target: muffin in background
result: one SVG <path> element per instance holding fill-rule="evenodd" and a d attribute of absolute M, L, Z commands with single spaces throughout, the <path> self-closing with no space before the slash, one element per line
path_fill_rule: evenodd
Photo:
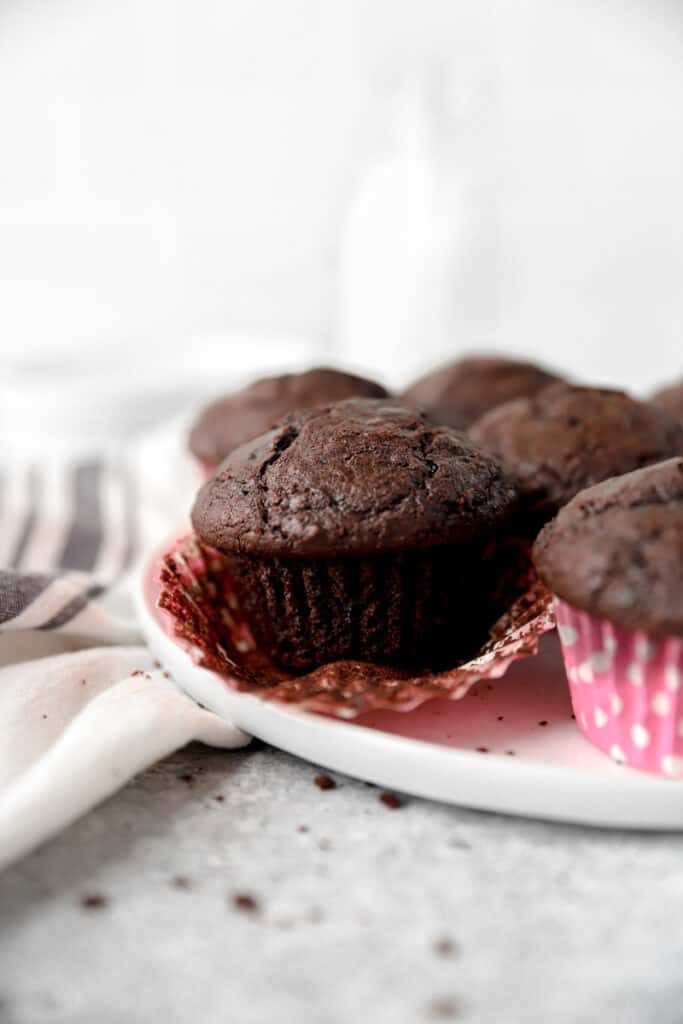
<path fill-rule="evenodd" d="M 508 552 L 504 543 L 505 527 L 517 503 L 517 494 L 495 458 L 452 429 L 431 424 L 424 415 L 387 401 L 350 400 L 291 415 L 272 431 L 233 451 L 199 493 L 192 512 L 193 526 L 201 541 L 226 555 L 240 591 L 240 600 L 258 645 L 281 665 L 300 670 L 339 660 L 352 659 L 414 667 L 455 667 L 477 651 L 505 607 Z"/>
<path fill-rule="evenodd" d="M 498 407 L 474 424 L 469 433 L 474 440 L 499 458 L 520 492 L 523 506 L 522 517 L 527 519 L 530 532 L 534 533 L 580 491 L 604 480 L 683 453 L 683 427 L 666 410 L 648 402 L 639 401 L 620 391 L 559 383 L 542 390 L 532 397 L 520 399 Z"/>
<path fill-rule="evenodd" d="M 209 469 L 216 467 L 229 452 L 266 431 L 288 413 L 326 403 L 352 397 L 383 398 L 388 394 L 384 387 L 375 381 L 331 368 L 319 367 L 297 374 L 288 374 L 260 379 L 241 389 L 216 400 L 204 408 L 191 428 L 188 445 L 195 457 Z"/>
<path fill-rule="evenodd" d="M 533 548 L 533 560 L 540 577 L 556 595 L 556 616 L 576 718 L 588 738 L 615 759 L 644 770 L 676 777 L 683 776 L 683 492 L 683 458 L 675 458 L 606 481 L 579 493 L 541 532 Z"/>
<path fill-rule="evenodd" d="M 653 396 L 653 401 L 658 405 L 665 409 L 680 422 L 683 423 L 683 379 L 675 383 L 658 390 Z"/>
<path fill-rule="evenodd" d="M 489 410 L 512 399 L 533 395 L 543 388 L 562 379 L 558 375 L 531 362 L 519 361 L 493 355 L 477 355 L 463 358 L 438 368 L 415 382 L 403 392 L 402 399 L 408 404 L 416 406 L 425 411 L 433 421 L 459 429 L 466 429 Z"/>

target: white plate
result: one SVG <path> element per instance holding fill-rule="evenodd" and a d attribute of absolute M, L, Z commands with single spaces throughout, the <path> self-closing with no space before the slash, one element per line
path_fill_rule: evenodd
<path fill-rule="evenodd" d="M 587 742 L 573 720 L 568 691 L 555 633 L 544 638 L 539 656 L 515 663 L 503 679 L 479 684 L 460 701 L 432 700 L 411 712 L 370 712 L 348 722 L 233 691 L 220 676 L 195 664 L 187 651 L 162 628 L 168 614 L 155 607 L 150 584 L 159 569 L 158 551 L 143 568 L 136 596 L 141 624 L 151 651 L 189 695 L 241 729 L 281 749 L 317 764 L 388 788 L 449 803 L 490 811 L 599 826 L 667 830 L 683 829 L 683 787 L 677 782 L 649 776 L 615 764 Z"/>

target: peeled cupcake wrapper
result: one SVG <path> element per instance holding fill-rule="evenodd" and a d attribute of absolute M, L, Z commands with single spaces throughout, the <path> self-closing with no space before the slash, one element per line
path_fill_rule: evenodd
<path fill-rule="evenodd" d="M 491 630 L 489 639 L 474 659 L 445 671 L 435 672 L 406 669 L 357 661 L 338 661 L 299 675 L 281 669 L 256 647 L 240 606 L 234 583 L 225 557 L 190 534 L 177 542 L 162 559 L 158 604 L 167 614 L 167 629 L 200 665 L 219 674 L 234 689 L 343 718 L 352 718 L 365 711 L 384 709 L 408 711 L 435 697 L 462 698 L 477 680 L 500 678 L 514 661 L 537 653 L 540 636 L 554 626 L 551 594 L 535 579 Z"/>
<path fill-rule="evenodd" d="M 616 761 L 644 771 L 673 778 L 683 778 L 683 641 L 675 637 L 663 637 L 641 630 L 629 630 L 576 609 L 555 597 L 555 614 L 577 723 L 588 739 Z"/>

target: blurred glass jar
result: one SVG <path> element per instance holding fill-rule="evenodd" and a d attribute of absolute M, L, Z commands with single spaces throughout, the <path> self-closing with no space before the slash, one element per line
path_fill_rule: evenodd
<path fill-rule="evenodd" d="M 500 260 L 497 168 L 494 125 L 497 115 L 497 92 L 493 73 L 481 59 L 461 59 L 455 64 L 407 75 L 390 98 L 389 141 L 386 151 L 365 170 L 349 209 L 342 238 L 339 322 L 339 351 L 342 358 L 366 369 L 381 367 L 395 386 L 438 359 L 451 358 L 465 349 L 495 345 L 498 327 Z"/>

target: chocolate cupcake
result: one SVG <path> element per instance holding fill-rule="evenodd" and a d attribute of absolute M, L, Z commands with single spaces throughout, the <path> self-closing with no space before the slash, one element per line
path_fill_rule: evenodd
<path fill-rule="evenodd" d="M 683 458 L 674 458 L 621 476 L 612 478 L 580 492 L 541 532 L 533 548 L 534 563 L 541 577 L 553 592 L 575 607 L 630 629 L 643 629 L 657 634 L 683 636 Z"/>
<path fill-rule="evenodd" d="M 509 596 L 501 584 L 508 569 L 502 537 L 518 496 L 496 460 L 458 432 L 431 424 L 425 416 L 387 401 L 349 400 L 292 415 L 273 431 L 233 451 L 199 492 L 191 517 L 198 538 L 228 557 L 253 634 L 259 646 L 283 666 L 300 670 L 345 658 L 427 668 L 458 664 L 478 650 Z"/>
<path fill-rule="evenodd" d="M 683 776 L 683 688 L 683 458 L 675 458 L 606 481 L 579 493 L 542 531 L 533 548 L 533 559 L 540 576 L 556 596 L 556 617 L 577 721 L 589 739 L 614 758 L 650 772 Z"/>
<path fill-rule="evenodd" d="M 510 400 L 535 394 L 543 388 L 562 379 L 555 374 L 532 363 L 503 358 L 498 356 L 470 356 L 441 367 L 412 384 L 403 394 L 403 400 L 424 410 L 434 422 L 451 426 L 458 429 L 465 429 L 491 409 Z"/>
<path fill-rule="evenodd" d="M 209 467 L 216 467 L 230 451 L 266 431 L 288 413 L 326 403 L 352 397 L 381 398 L 388 396 L 386 390 L 377 382 L 330 368 L 315 368 L 300 374 L 289 374 L 260 379 L 240 390 L 214 401 L 201 412 L 190 432 L 189 447 L 196 458 Z"/>
<path fill-rule="evenodd" d="M 519 489 L 530 528 L 536 530 L 581 490 L 608 478 L 663 460 L 683 452 L 683 428 L 664 409 L 635 399 L 620 391 L 556 384 L 531 397 L 510 402 L 488 413 L 470 429 L 470 436 L 497 456 Z"/>
<path fill-rule="evenodd" d="M 681 423 L 683 423 L 683 379 L 674 384 L 668 386 L 657 391 L 653 397 L 653 401 L 658 405 L 665 409 L 675 418 Z"/>

